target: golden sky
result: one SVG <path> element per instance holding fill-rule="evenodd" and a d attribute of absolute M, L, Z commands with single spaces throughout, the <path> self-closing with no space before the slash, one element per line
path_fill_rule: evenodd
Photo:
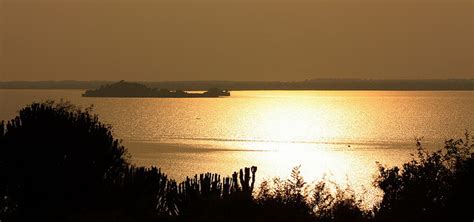
<path fill-rule="evenodd" d="M 150 81 L 173 80 L 300 80 L 317 78 L 474 78 L 474 8 L 472 0 L 0 0 L 0 35 L 1 39 L 0 80 L 146 80 Z"/>

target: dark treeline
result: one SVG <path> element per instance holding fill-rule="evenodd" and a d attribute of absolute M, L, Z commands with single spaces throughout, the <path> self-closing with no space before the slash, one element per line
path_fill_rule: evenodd
<path fill-rule="evenodd" d="M 112 137 L 110 126 L 100 123 L 97 116 L 91 114 L 89 109 L 81 110 L 68 103 L 45 102 L 32 104 L 22 109 L 16 118 L 0 124 L 0 205 L 0 221 L 200 221 L 378 221 L 472 221 L 474 214 L 472 202 L 474 197 L 473 187 L 474 163 L 472 139 L 467 133 L 464 139 L 446 141 L 444 149 L 434 152 L 426 152 L 418 142 L 418 154 L 400 168 L 379 166 L 379 172 L 373 183 L 384 192 L 381 202 L 372 209 L 365 209 L 362 205 L 363 200 L 356 196 L 353 190 L 336 186 L 331 190 L 331 184 L 324 181 L 314 184 L 307 184 L 300 174 L 298 167 L 294 168 L 289 179 L 273 179 L 256 186 L 255 182 L 257 167 L 245 168 L 227 177 L 209 173 L 198 175 L 179 182 L 170 179 L 158 168 L 136 167 L 129 163 L 129 155 L 120 142 Z"/>
<path fill-rule="evenodd" d="M 194 90 L 203 91 L 212 88 L 218 88 L 232 90 L 474 90 L 474 79 L 449 79 L 415 80 L 397 80 L 365 79 L 313 79 L 302 81 L 207 81 L 177 81 L 147 82 L 139 81 L 138 83 L 154 88 L 177 90 Z M 114 81 L 39 81 L 35 82 L 27 81 L 12 81 L 8 82 L 0 82 L 0 88 L 5 89 L 94 89 L 98 88 L 102 85 L 110 84 Z"/>
<path fill-rule="evenodd" d="M 153 97 L 172 98 L 215 98 L 223 96 L 230 96 L 230 93 L 226 90 L 222 90 L 217 88 L 213 88 L 209 89 L 205 92 L 201 93 L 192 93 L 181 90 L 171 90 L 163 88 L 160 89 L 156 88 L 151 88 L 139 83 L 127 82 L 123 80 L 112 84 L 103 85 L 96 89 L 92 90 L 86 90 L 83 96 L 86 97 L 148 97 L 155 98 Z"/>
<path fill-rule="evenodd" d="M 72 81 L 66 81 L 8 81 L 0 82 L 0 88 L 3 89 L 94 89 L 99 87 L 102 85 L 111 83 L 111 81 Z"/>
<path fill-rule="evenodd" d="M 240 82 L 230 81 L 200 82 L 155 82 L 145 83 L 148 85 L 158 88 L 171 88 L 193 90 L 204 90 L 208 88 L 222 88 L 230 90 L 474 90 L 474 79 L 428 80 L 384 80 L 362 79 L 312 79 L 314 80 L 296 81 L 285 82 L 283 81 L 263 82 L 257 81 Z"/>

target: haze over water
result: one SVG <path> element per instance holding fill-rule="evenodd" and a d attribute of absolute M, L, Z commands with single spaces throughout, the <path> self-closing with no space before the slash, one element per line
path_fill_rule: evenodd
<path fill-rule="evenodd" d="M 352 185 L 369 187 L 376 170 L 376 161 L 389 165 L 398 165 L 410 159 L 410 153 L 416 152 L 415 137 L 424 137 L 423 141 L 428 149 L 441 148 L 444 139 L 462 138 L 464 131 L 474 129 L 474 91 L 425 91 L 421 92 L 393 91 L 235 91 L 227 98 L 82 98 L 80 90 L 0 90 L 0 119 L 5 120 L 13 118 L 21 107 L 32 102 L 63 98 L 84 107 L 94 104 L 94 113 L 98 114 L 103 122 L 111 124 L 116 138 L 122 138 L 132 157 L 131 161 L 138 165 L 161 167 L 172 178 L 180 180 L 187 176 L 209 171 L 228 175 L 242 167 L 254 165 L 259 167 L 257 175 L 261 179 L 277 176 L 287 177 L 292 167 L 301 165 L 303 176 L 310 182 L 324 176 L 340 183 L 345 183 L 347 179 Z"/>

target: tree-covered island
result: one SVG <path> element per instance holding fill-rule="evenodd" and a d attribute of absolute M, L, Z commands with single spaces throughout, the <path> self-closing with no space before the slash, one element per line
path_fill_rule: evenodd
<path fill-rule="evenodd" d="M 122 80 L 122 81 L 115 83 L 101 86 L 97 89 L 92 90 L 88 90 L 81 96 L 88 97 L 150 97 L 173 98 L 214 98 L 224 96 L 230 96 L 230 92 L 228 90 L 224 90 L 216 88 L 211 88 L 205 92 L 199 93 L 193 93 L 187 92 L 183 90 L 174 90 L 151 88 L 146 86 L 142 84 L 136 83 L 126 82 Z"/>

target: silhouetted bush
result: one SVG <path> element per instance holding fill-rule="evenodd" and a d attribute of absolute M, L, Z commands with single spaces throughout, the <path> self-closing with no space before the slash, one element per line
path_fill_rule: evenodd
<path fill-rule="evenodd" d="M 98 199 L 101 195 L 105 184 L 117 178 L 127 166 L 126 151 L 119 141 L 113 138 L 109 127 L 99 122 L 97 116 L 93 115 L 87 110 L 83 111 L 69 103 L 63 102 L 58 103 L 47 102 L 45 103 L 34 103 L 20 110 L 18 116 L 6 123 L 2 122 L 0 126 L 0 195 L 4 197 L 1 203 L 4 212 L 1 216 L 3 221 L 10 219 L 29 221 L 45 219 L 52 220 L 65 220 L 68 215 L 78 214 L 85 208 L 93 208 Z"/>
<path fill-rule="evenodd" d="M 473 158 L 471 151 L 474 146 L 470 142 L 470 136 L 466 132 L 466 138 L 457 140 L 452 139 L 445 142 L 444 149 L 429 153 L 424 150 L 420 142 L 417 142 L 418 150 L 417 156 L 407 163 L 405 163 L 401 169 L 397 167 L 387 168 L 379 164 L 379 170 L 380 174 L 376 179 L 374 184 L 384 191 L 383 199 L 375 213 L 377 221 L 471 221 L 474 217 L 474 208 L 472 204 L 474 197 L 472 189 L 474 187 L 473 180 L 474 177 Z"/>
<path fill-rule="evenodd" d="M 292 171 L 290 179 L 284 180 L 275 177 L 272 182 L 266 181 L 262 183 L 257 196 L 257 201 L 264 216 L 262 220 L 281 221 L 361 221 L 367 221 L 371 218 L 370 213 L 363 210 L 361 200 L 357 199 L 353 190 L 348 187 L 342 190 L 339 186 L 328 181 L 321 181 L 313 185 L 307 185 L 300 173 L 299 167 L 295 167 Z M 330 185 L 334 185 L 333 190 L 329 189 Z"/>
<path fill-rule="evenodd" d="M 256 167 L 241 169 L 239 173 L 234 172 L 231 177 L 223 177 L 222 180 L 220 175 L 208 173 L 192 178 L 188 178 L 183 182 L 177 185 L 178 197 L 176 198 L 177 210 L 176 214 L 183 221 L 238 221 L 247 220 L 253 215 L 254 205 L 252 194 L 254 188 Z"/>
<path fill-rule="evenodd" d="M 310 204 L 315 214 L 319 221 L 331 221 L 336 222 L 351 221 L 355 222 L 368 221 L 373 218 L 371 212 L 364 209 L 363 200 L 357 197 L 355 191 L 348 185 L 344 188 L 342 188 L 336 183 L 328 181 L 320 181 L 312 188 L 311 192 L 312 196 Z"/>
<path fill-rule="evenodd" d="M 261 219 L 269 219 L 273 221 L 314 221 L 315 218 L 312 212 L 311 206 L 307 200 L 308 196 L 304 189 L 306 184 L 300 174 L 299 167 L 295 167 L 292 171 L 291 175 L 291 179 L 283 180 L 279 178 L 275 178 L 271 181 L 264 181 L 261 185 L 256 197 L 262 214 L 260 215 Z"/>

